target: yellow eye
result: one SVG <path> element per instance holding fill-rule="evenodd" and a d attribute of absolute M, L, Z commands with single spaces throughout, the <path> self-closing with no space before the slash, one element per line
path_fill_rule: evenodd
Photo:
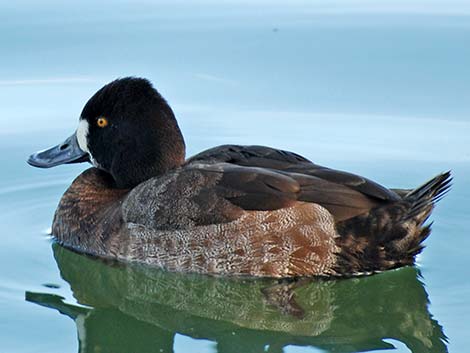
<path fill-rule="evenodd" d="M 101 128 L 103 128 L 107 126 L 108 124 L 108 120 L 104 117 L 99 117 L 97 120 L 97 125 Z"/>

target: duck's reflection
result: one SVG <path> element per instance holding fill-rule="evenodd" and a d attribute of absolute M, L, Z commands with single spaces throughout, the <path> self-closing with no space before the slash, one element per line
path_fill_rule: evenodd
<path fill-rule="evenodd" d="M 447 352 L 443 330 L 428 312 L 428 298 L 415 268 L 405 268 L 374 276 L 347 280 L 304 280 L 281 283 L 269 280 L 242 280 L 170 273 L 144 267 L 112 265 L 71 252 L 54 244 L 54 254 L 62 276 L 69 283 L 78 302 L 91 308 L 64 303 L 61 297 L 51 294 L 26 292 L 26 300 L 57 310 L 73 319 L 77 325 L 80 352 L 173 352 L 174 335 L 177 333 L 195 338 L 204 338 L 215 342 L 217 352 L 282 352 L 286 345 L 311 346 L 334 352 L 353 352 L 394 348 L 383 340 L 389 338 L 403 342 L 413 352 Z"/>

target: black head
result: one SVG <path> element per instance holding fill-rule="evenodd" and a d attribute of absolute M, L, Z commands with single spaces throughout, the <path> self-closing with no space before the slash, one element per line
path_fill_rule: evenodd
<path fill-rule="evenodd" d="M 106 85 L 93 95 L 86 104 L 81 115 L 76 133 L 63 144 L 48 150 L 32 155 L 28 162 L 34 166 L 45 167 L 51 167 L 59 164 L 83 161 L 87 156 L 96 167 L 110 174 L 119 188 L 130 188 L 154 176 L 164 173 L 181 165 L 185 158 L 185 147 L 183 138 L 172 110 L 167 103 L 146 79 L 129 77 L 116 80 Z M 68 154 L 66 159 L 63 154 Z"/>

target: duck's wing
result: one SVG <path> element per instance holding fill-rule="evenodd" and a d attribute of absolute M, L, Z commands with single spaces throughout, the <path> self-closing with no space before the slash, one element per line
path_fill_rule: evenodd
<path fill-rule="evenodd" d="M 210 163 L 218 163 L 223 162 L 243 166 L 266 168 L 280 172 L 301 174 L 318 178 L 332 183 L 341 185 L 358 192 L 377 201 L 395 201 L 400 199 L 397 193 L 382 186 L 366 178 L 350 173 L 332 169 L 317 165 L 313 163 L 309 160 L 295 153 L 262 146 L 253 146 L 225 145 L 210 149 L 200 153 L 189 159 L 187 163 L 199 162 Z"/>
<path fill-rule="evenodd" d="M 229 222 L 237 219 L 246 211 L 266 211 L 282 209 L 293 206 L 300 201 L 318 204 L 327 209 L 337 222 L 345 220 L 367 212 L 373 208 L 400 199 L 397 194 L 369 180 L 355 175 L 318 166 L 301 156 L 294 153 L 258 146 L 221 146 L 202 153 L 191 158 L 180 168 L 166 175 L 150 179 L 132 190 L 123 206 L 126 221 L 150 226 L 155 229 L 165 228 L 172 229 Z"/>
<path fill-rule="evenodd" d="M 333 182 L 308 174 L 264 168 L 225 163 L 204 164 L 192 162 L 188 167 L 193 168 L 206 176 L 210 174 L 218 180 L 210 188 L 217 196 L 244 210 L 274 210 L 291 206 L 297 202 L 309 202 L 319 204 L 325 208 L 332 214 L 336 221 L 347 219 L 366 212 L 375 207 L 385 202 L 368 196 L 343 184 Z M 200 195 L 209 195 L 208 188 Z"/>
<path fill-rule="evenodd" d="M 321 205 L 329 211 L 337 222 L 365 213 L 382 202 L 367 196 L 347 186 L 310 175 L 258 167 L 244 166 L 230 163 L 218 162 L 206 163 L 193 161 L 180 168 L 161 177 L 153 178 L 139 185 L 130 192 L 123 204 L 124 221 L 148 226 L 154 229 L 180 229 L 202 225 L 209 225 L 229 222 L 237 219 L 243 215 L 245 211 L 273 211 L 294 206 L 300 202 L 307 202 Z"/>

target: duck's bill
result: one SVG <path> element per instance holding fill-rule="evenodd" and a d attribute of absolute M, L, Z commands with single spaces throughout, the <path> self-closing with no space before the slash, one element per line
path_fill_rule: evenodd
<path fill-rule="evenodd" d="M 44 168 L 48 168 L 63 164 L 77 163 L 90 161 L 88 153 L 80 149 L 75 133 L 62 143 L 58 145 L 45 150 L 34 153 L 28 158 L 27 163 L 35 167 Z"/>

